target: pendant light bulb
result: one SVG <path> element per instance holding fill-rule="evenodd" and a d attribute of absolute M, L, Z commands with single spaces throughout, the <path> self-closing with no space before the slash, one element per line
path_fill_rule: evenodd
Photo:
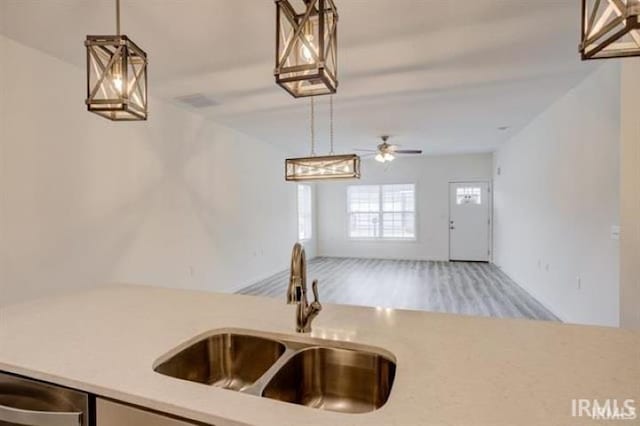
<path fill-rule="evenodd" d="M 386 161 L 385 158 L 382 153 L 378 153 L 375 157 L 375 160 L 379 162 L 384 163 Z"/>
<path fill-rule="evenodd" d="M 113 78 L 113 83 L 115 87 L 119 93 L 122 93 L 123 83 L 121 76 L 116 74 Z"/>
<path fill-rule="evenodd" d="M 304 44 L 303 42 L 301 51 L 303 59 L 309 63 L 313 62 L 313 54 L 306 44 Z M 314 48 L 313 42 L 314 38 L 312 34 L 308 34 L 304 36 L 310 45 Z"/>
<path fill-rule="evenodd" d="M 385 152 L 384 157 L 385 160 L 390 162 L 394 160 L 394 155 L 390 153 L 386 153 Z"/>

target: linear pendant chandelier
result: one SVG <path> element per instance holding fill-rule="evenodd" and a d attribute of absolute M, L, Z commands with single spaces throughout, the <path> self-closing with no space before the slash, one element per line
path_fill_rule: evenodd
<path fill-rule="evenodd" d="M 621 57 L 640 56 L 640 0 L 582 0 L 582 29 L 580 49 L 582 60 L 591 59 Z"/>
<path fill-rule="evenodd" d="M 114 121 L 129 121 L 146 120 L 148 115 L 147 96 L 147 54 L 125 35 L 120 35 L 120 0 L 116 0 L 116 35 L 87 35 L 85 43 L 87 58 L 87 97 L 85 102 L 89 111 Z"/>
<path fill-rule="evenodd" d="M 336 93 L 338 84 L 337 75 L 337 33 L 338 13 L 333 0 L 275 0 L 277 10 L 276 17 L 276 49 L 274 74 L 277 83 L 293 96 L 297 98 L 301 97 L 322 95 Z"/>
<path fill-rule="evenodd" d="M 360 158 L 357 154 L 334 155 L 333 106 L 333 95 L 330 98 L 330 140 L 331 146 L 330 155 L 326 156 L 316 156 L 315 149 L 315 124 L 314 97 L 311 98 L 310 123 L 311 121 L 311 156 L 307 157 L 286 159 L 285 164 L 285 181 L 292 181 L 336 180 L 347 179 L 360 179 Z"/>

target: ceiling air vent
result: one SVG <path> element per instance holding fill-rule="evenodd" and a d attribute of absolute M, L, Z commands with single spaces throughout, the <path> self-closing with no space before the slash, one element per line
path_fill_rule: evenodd
<path fill-rule="evenodd" d="M 190 95 L 183 96 L 176 98 L 177 101 L 198 109 L 202 108 L 206 108 L 218 105 L 219 103 L 213 99 L 205 95 L 201 94 L 194 94 Z"/>

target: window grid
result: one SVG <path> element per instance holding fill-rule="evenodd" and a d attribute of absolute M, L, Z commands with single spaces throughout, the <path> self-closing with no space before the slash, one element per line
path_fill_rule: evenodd
<path fill-rule="evenodd" d="M 473 204 L 480 205 L 482 202 L 482 191 L 480 187 L 460 187 L 456 189 L 456 201 L 457 205 L 468 204 Z"/>
<path fill-rule="evenodd" d="M 348 187 L 347 201 L 348 205 L 349 227 L 348 234 L 349 238 L 358 239 L 415 239 L 416 234 L 415 193 L 415 184 L 395 184 L 393 185 L 361 185 Z"/>
<path fill-rule="evenodd" d="M 298 187 L 298 237 L 300 241 L 312 239 L 313 222 L 312 207 L 312 190 L 310 185 L 299 184 Z"/>

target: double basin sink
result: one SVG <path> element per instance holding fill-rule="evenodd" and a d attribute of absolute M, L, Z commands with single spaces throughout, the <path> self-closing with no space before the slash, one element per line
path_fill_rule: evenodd
<path fill-rule="evenodd" d="M 223 330 L 213 332 L 182 345 L 159 359 L 153 367 L 156 372 L 179 379 L 314 408 L 346 413 L 363 413 L 373 411 L 383 406 L 389 397 L 395 376 L 396 364 L 391 355 L 379 350 L 338 342 L 320 340 L 306 341 L 247 330 Z"/>

